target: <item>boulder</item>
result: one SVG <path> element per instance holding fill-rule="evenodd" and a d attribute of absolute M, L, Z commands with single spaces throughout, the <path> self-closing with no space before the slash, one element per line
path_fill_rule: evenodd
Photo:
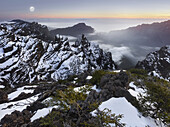
<path fill-rule="evenodd" d="M 2 126 L 3 127 L 20 127 L 25 124 L 29 122 L 30 122 L 31 114 L 28 110 L 23 110 L 22 112 L 16 111 L 15 110 L 12 114 L 8 115 L 5 115 L 2 119 L 0 123 Z"/>

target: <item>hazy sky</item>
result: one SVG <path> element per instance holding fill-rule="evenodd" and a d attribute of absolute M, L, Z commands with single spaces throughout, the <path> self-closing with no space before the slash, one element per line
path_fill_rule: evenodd
<path fill-rule="evenodd" d="M 0 20 L 4 19 L 25 18 L 170 18 L 170 0 L 1 0 L 0 7 Z M 32 6 L 36 9 L 32 13 L 30 10 L 31 5 Z"/>

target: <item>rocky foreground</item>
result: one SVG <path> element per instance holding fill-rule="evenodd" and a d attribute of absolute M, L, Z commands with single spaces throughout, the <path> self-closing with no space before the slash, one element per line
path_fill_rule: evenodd
<path fill-rule="evenodd" d="M 152 127 L 157 126 L 161 126 L 159 121 L 148 116 L 143 114 L 139 95 L 141 94 L 146 96 L 147 89 L 142 84 L 145 82 L 141 81 L 135 80 L 135 77 L 128 77 L 134 73 L 129 73 L 121 71 L 120 72 L 97 71 L 93 73 L 85 73 L 75 77 L 70 77 L 69 79 L 56 82 L 39 82 L 39 84 L 30 84 L 25 86 L 21 86 L 17 88 L 5 90 L 4 88 L 0 91 L 1 97 L 0 111 L 1 109 L 0 116 L 1 121 L 0 124 L 3 127 L 13 127 L 17 126 L 24 127 L 31 127 L 62 126 L 105 126 L 107 122 L 107 120 L 103 120 L 101 124 L 98 116 L 107 108 L 111 110 L 111 113 L 116 113 L 117 117 L 111 117 L 115 120 L 112 125 L 111 123 L 107 125 L 113 126 L 117 126 L 121 127 L 125 125 L 127 127 L 131 126 L 136 127 L 150 126 Z M 141 85 L 136 86 L 137 82 Z M 149 76 L 146 80 L 150 80 Z M 89 87 L 86 90 L 85 87 Z"/>

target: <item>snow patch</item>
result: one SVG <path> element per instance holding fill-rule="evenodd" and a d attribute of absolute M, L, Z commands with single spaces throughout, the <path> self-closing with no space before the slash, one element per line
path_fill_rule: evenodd
<path fill-rule="evenodd" d="M 138 88 L 135 84 L 134 86 L 134 82 L 130 82 L 129 86 L 134 88 L 136 90 L 130 89 L 128 90 L 132 96 L 136 97 L 137 100 L 139 98 L 139 94 L 143 95 L 144 97 L 145 95 L 145 90 L 141 88 Z"/>
<path fill-rule="evenodd" d="M 35 120 L 41 118 L 39 117 L 44 117 L 50 113 L 53 108 L 58 108 L 58 106 L 53 106 L 55 107 L 51 107 L 40 109 L 35 113 L 31 119 L 31 123 L 32 122 Z"/>
<path fill-rule="evenodd" d="M 0 84 L 0 89 L 3 88 L 5 88 L 5 86 L 1 85 Z"/>
<path fill-rule="evenodd" d="M 12 93 L 8 95 L 8 99 L 11 100 L 12 100 L 17 97 L 23 92 L 27 94 L 28 93 L 32 93 L 35 91 L 31 89 L 25 89 L 25 88 L 38 87 L 36 86 L 23 86 L 25 87 L 18 88 L 17 91 L 13 92 Z"/>
<path fill-rule="evenodd" d="M 112 113 L 115 113 L 116 115 L 123 114 L 124 117 L 122 118 L 120 122 L 125 123 L 126 125 L 126 127 L 143 127 L 148 126 L 155 127 L 157 126 L 153 119 L 152 119 L 148 117 L 143 117 L 134 106 L 129 103 L 124 97 L 118 98 L 114 98 L 114 97 L 104 102 L 99 106 L 99 110 L 104 110 L 106 108 L 110 109 Z M 92 115 L 95 116 L 96 114 L 95 115 L 96 110 L 92 112 Z"/>
<path fill-rule="evenodd" d="M 14 102 L 12 102 L 0 104 L 0 122 L 1 120 L 5 115 L 10 114 L 16 110 L 19 111 L 24 111 L 22 110 L 26 109 L 26 107 L 38 99 L 39 94 L 38 94 L 34 96 L 26 99 Z"/>
<path fill-rule="evenodd" d="M 95 85 L 90 89 L 97 91 L 95 92 L 100 92 L 101 90 L 96 88 L 98 87 Z"/>
<path fill-rule="evenodd" d="M 120 73 L 121 70 L 114 70 L 113 72 Z M 122 70 L 124 72 L 126 72 L 126 70 Z"/>
<path fill-rule="evenodd" d="M 92 79 L 92 76 L 87 76 L 86 80 L 87 79 L 88 80 Z"/>
<path fill-rule="evenodd" d="M 148 75 L 153 75 L 153 76 L 158 78 L 163 79 L 169 82 L 169 80 L 170 78 L 166 78 L 168 79 L 161 77 L 163 76 L 159 76 L 161 75 L 159 74 L 155 71 L 151 71 L 153 72 L 149 72 Z"/>

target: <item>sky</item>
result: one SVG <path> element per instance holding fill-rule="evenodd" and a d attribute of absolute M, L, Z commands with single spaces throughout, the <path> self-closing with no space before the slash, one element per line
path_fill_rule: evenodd
<path fill-rule="evenodd" d="M 166 19 L 170 18 L 170 0 L 1 0 L 0 7 L 0 18 L 1 20 L 6 19 L 11 19 L 22 18 L 26 19 L 37 18 L 145 18 Z M 31 9 L 30 11 L 30 7 L 32 7 Z"/>

